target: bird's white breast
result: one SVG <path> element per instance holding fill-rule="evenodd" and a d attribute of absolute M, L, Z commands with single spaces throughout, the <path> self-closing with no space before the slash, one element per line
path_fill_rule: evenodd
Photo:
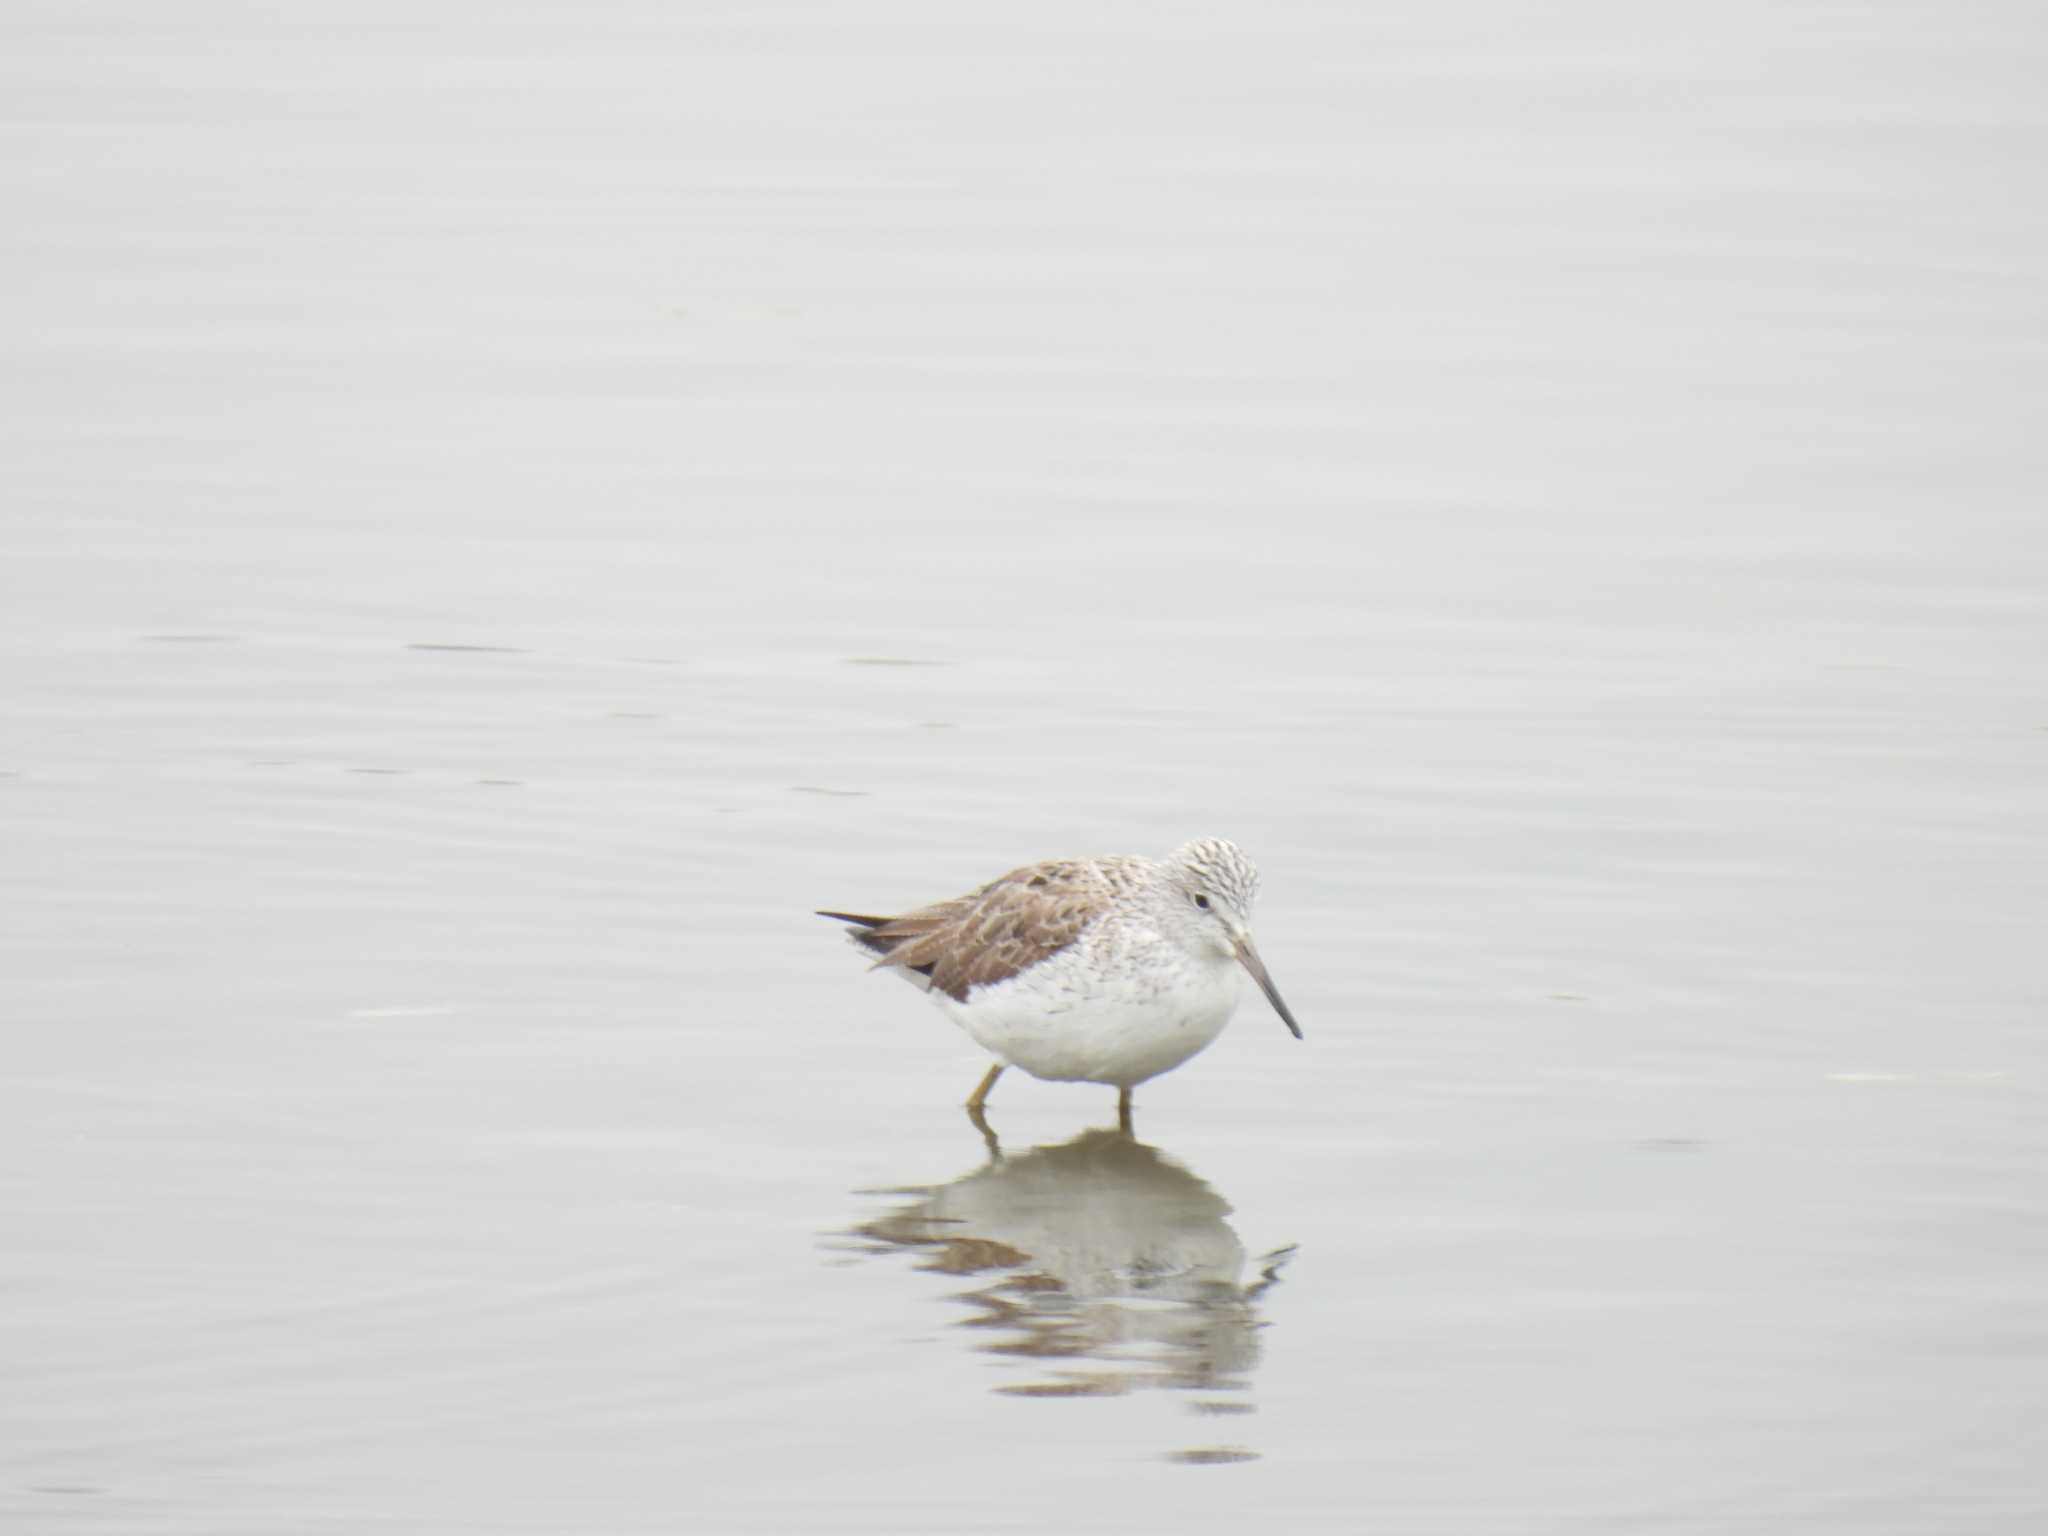
<path fill-rule="evenodd" d="M 1238 1002 L 1242 973 L 1233 960 L 1220 954 L 1195 956 L 1170 945 L 1092 944 L 1084 942 L 998 984 L 973 990 L 964 1003 L 934 991 L 939 1006 L 981 1046 L 1037 1077 L 1058 1081 L 1092 1081 L 1128 1088 L 1176 1067 L 1212 1043 L 1222 1032 Z"/>

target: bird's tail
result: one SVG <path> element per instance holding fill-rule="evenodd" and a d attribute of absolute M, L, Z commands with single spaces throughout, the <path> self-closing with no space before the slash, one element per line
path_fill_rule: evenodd
<path fill-rule="evenodd" d="M 816 915 L 840 921 L 854 926 L 858 931 L 848 934 L 855 942 L 872 953 L 885 957 L 903 940 L 899 937 L 884 937 L 873 931 L 891 923 L 892 918 L 821 910 Z"/>

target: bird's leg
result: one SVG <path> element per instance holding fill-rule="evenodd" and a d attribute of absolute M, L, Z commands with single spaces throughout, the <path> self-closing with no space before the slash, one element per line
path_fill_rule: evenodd
<path fill-rule="evenodd" d="M 971 1122 L 980 1133 L 992 1160 L 1001 1160 L 1002 1152 L 997 1138 L 984 1115 L 983 1107 L 987 1096 L 1004 1069 L 1004 1064 L 998 1063 L 988 1071 L 966 1103 L 966 1111 Z"/>
<path fill-rule="evenodd" d="M 981 1114 L 988 1094 L 1004 1070 L 1004 1063 L 998 1063 L 990 1068 L 970 1097 L 966 1102 L 966 1108 L 978 1119 Z"/>
<path fill-rule="evenodd" d="M 1118 1108 L 1119 1129 L 1126 1135 L 1133 1135 L 1133 1108 L 1132 1091 L 1128 1086 L 1119 1089 Z"/>

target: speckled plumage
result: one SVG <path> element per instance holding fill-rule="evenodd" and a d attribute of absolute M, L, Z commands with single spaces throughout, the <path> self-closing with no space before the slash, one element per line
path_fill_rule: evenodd
<path fill-rule="evenodd" d="M 937 1005 L 984 1048 L 1041 1079 L 1108 1083 L 1127 1090 L 1180 1064 L 1217 1039 L 1235 1007 L 1244 970 L 1256 977 L 1291 1032 L 1300 1033 L 1252 946 L 1248 922 L 1259 884 L 1256 869 L 1235 845 L 1217 838 L 1185 844 L 1161 862 L 1129 856 L 1050 861 L 1021 867 L 965 895 L 892 918 L 825 912 L 855 926 L 851 940 L 876 958 L 876 968 L 893 970 L 928 991 Z M 994 1072 L 969 1105 L 978 1107 Z"/>

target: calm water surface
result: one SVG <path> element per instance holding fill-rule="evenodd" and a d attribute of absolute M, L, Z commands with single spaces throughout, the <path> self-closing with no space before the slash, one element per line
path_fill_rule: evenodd
<path fill-rule="evenodd" d="M 78 1532 L 1280 1529 L 1409 1532 L 2023 1532 L 2048 1519 L 2048 1100 L 2048 526 L 2044 29 L 2037 6 L 1726 7 L 1674 34 L 1623 6 L 1040 6 L 967 19 L 943 7 L 443 5 L 153 8 L 118 1 L 7 16 L 0 642 L 0 1526 Z M 958 1109 L 985 1062 L 933 1009 L 863 967 L 812 907 L 905 907 L 1045 855 L 1164 849 L 1206 833 L 1237 838 L 1265 869 L 1260 946 L 1308 1035 L 1297 1044 L 1255 999 L 1210 1053 L 1140 1092 L 1135 1138 L 1114 1135 L 1112 1091 L 1004 1079 L 991 1151 Z"/>

